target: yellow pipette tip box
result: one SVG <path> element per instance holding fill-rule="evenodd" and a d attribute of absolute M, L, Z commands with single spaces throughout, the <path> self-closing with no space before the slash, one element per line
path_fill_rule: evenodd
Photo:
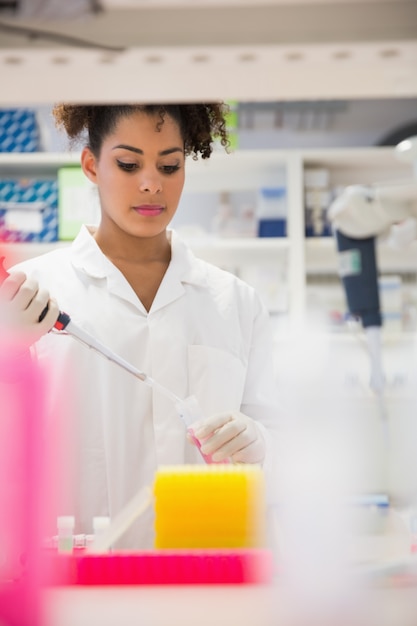
<path fill-rule="evenodd" d="M 191 465 L 163 466 L 157 470 L 153 486 L 155 514 L 155 548 L 257 548 L 265 545 L 265 489 L 263 469 L 256 465 L 209 464 L 207 465 Z"/>

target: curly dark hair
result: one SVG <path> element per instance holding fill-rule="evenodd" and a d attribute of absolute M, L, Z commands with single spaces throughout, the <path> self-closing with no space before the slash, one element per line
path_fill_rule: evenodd
<path fill-rule="evenodd" d="M 226 118 L 229 108 L 226 103 L 186 104 L 140 104 L 118 105 L 75 105 L 62 103 L 54 106 L 52 112 L 57 127 L 63 127 L 67 134 L 72 144 L 85 137 L 89 147 L 95 156 L 99 157 L 103 140 L 115 129 L 118 121 L 121 117 L 126 117 L 137 111 L 142 111 L 150 115 L 155 115 L 159 116 L 157 128 L 163 124 L 166 115 L 170 116 L 178 123 L 184 142 L 185 154 L 197 159 L 199 154 L 204 159 L 209 158 L 213 150 L 213 143 L 217 138 L 226 150 L 230 145 L 227 133 Z"/>

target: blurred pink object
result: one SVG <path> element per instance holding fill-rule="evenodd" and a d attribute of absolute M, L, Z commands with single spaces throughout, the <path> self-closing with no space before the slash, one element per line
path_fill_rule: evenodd
<path fill-rule="evenodd" d="M 0 565 L 0 623 L 9 626 L 41 626 L 41 585 L 43 574 L 41 570 L 41 516 L 44 512 L 43 501 L 45 494 L 42 441 L 43 387 L 41 373 L 28 355 L 15 356 L 9 342 L 7 350 L 0 334 L 0 543 L 1 560 Z"/>

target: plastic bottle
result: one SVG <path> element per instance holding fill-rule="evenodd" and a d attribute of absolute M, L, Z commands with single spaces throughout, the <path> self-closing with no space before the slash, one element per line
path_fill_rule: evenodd
<path fill-rule="evenodd" d="M 106 531 L 110 527 L 111 520 L 109 516 L 94 516 L 92 522 L 93 530 L 93 534 L 89 536 L 87 544 L 87 548 L 91 548 L 91 547 L 96 539 L 98 537 Z"/>
<path fill-rule="evenodd" d="M 74 516 L 61 516 L 57 518 L 58 540 L 57 548 L 59 553 L 65 553 L 72 552 L 73 548 L 73 537 L 75 522 Z"/>
<path fill-rule="evenodd" d="M 94 536 L 96 536 L 100 534 L 105 530 L 107 529 L 110 524 L 110 517 L 106 516 L 95 516 L 93 519 L 93 532 Z"/>
<path fill-rule="evenodd" d="M 256 213 L 257 225 L 257 233 L 259 237 L 287 237 L 287 202 L 286 173 L 284 168 L 280 168 L 266 168 L 262 175 L 257 195 Z"/>
<path fill-rule="evenodd" d="M 257 212 L 258 222 L 258 237 L 285 237 L 287 234 L 287 215 L 286 188 L 281 186 L 274 187 L 264 187 L 260 188 L 258 196 Z"/>
<path fill-rule="evenodd" d="M 219 194 L 219 201 L 216 213 L 213 219 L 212 226 L 212 230 L 215 235 L 221 237 L 226 237 L 231 235 L 233 231 L 234 222 L 232 205 L 230 201 L 230 194 L 224 191 Z"/>

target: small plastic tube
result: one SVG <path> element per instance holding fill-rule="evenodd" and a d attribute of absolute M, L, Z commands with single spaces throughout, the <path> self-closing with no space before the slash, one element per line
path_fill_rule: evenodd
<path fill-rule="evenodd" d="M 106 532 L 110 525 L 111 521 L 110 516 L 94 516 L 92 524 L 93 529 L 93 533 L 88 542 L 86 547 L 90 548 L 93 545 L 96 538 Z M 109 546 L 109 550 L 112 548 Z"/>
<path fill-rule="evenodd" d="M 96 536 L 100 534 L 106 529 L 107 529 L 110 524 L 110 517 L 108 516 L 97 516 L 93 517 L 93 534 Z"/>
<path fill-rule="evenodd" d="M 73 536 L 75 524 L 75 518 L 72 516 L 59 516 L 57 519 L 58 539 L 57 548 L 59 553 L 65 553 L 72 552 L 73 548 Z"/>
<path fill-rule="evenodd" d="M 176 402 L 176 408 L 180 416 L 187 428 L 187 433 L 198 449 L 201 455 L 207 464 L 214 464 L 218 462 L 213 460 L 211 455 L 204 454 L 201 449 L 203 441 L 201 441 L 195 436 L 192 424 L 203 417 L 202 411 L 195 396 L 190 396 L 183 400 Z M 232 460 L 226 459 L 218 463 L 223 464 L 230 464 Z"/>

